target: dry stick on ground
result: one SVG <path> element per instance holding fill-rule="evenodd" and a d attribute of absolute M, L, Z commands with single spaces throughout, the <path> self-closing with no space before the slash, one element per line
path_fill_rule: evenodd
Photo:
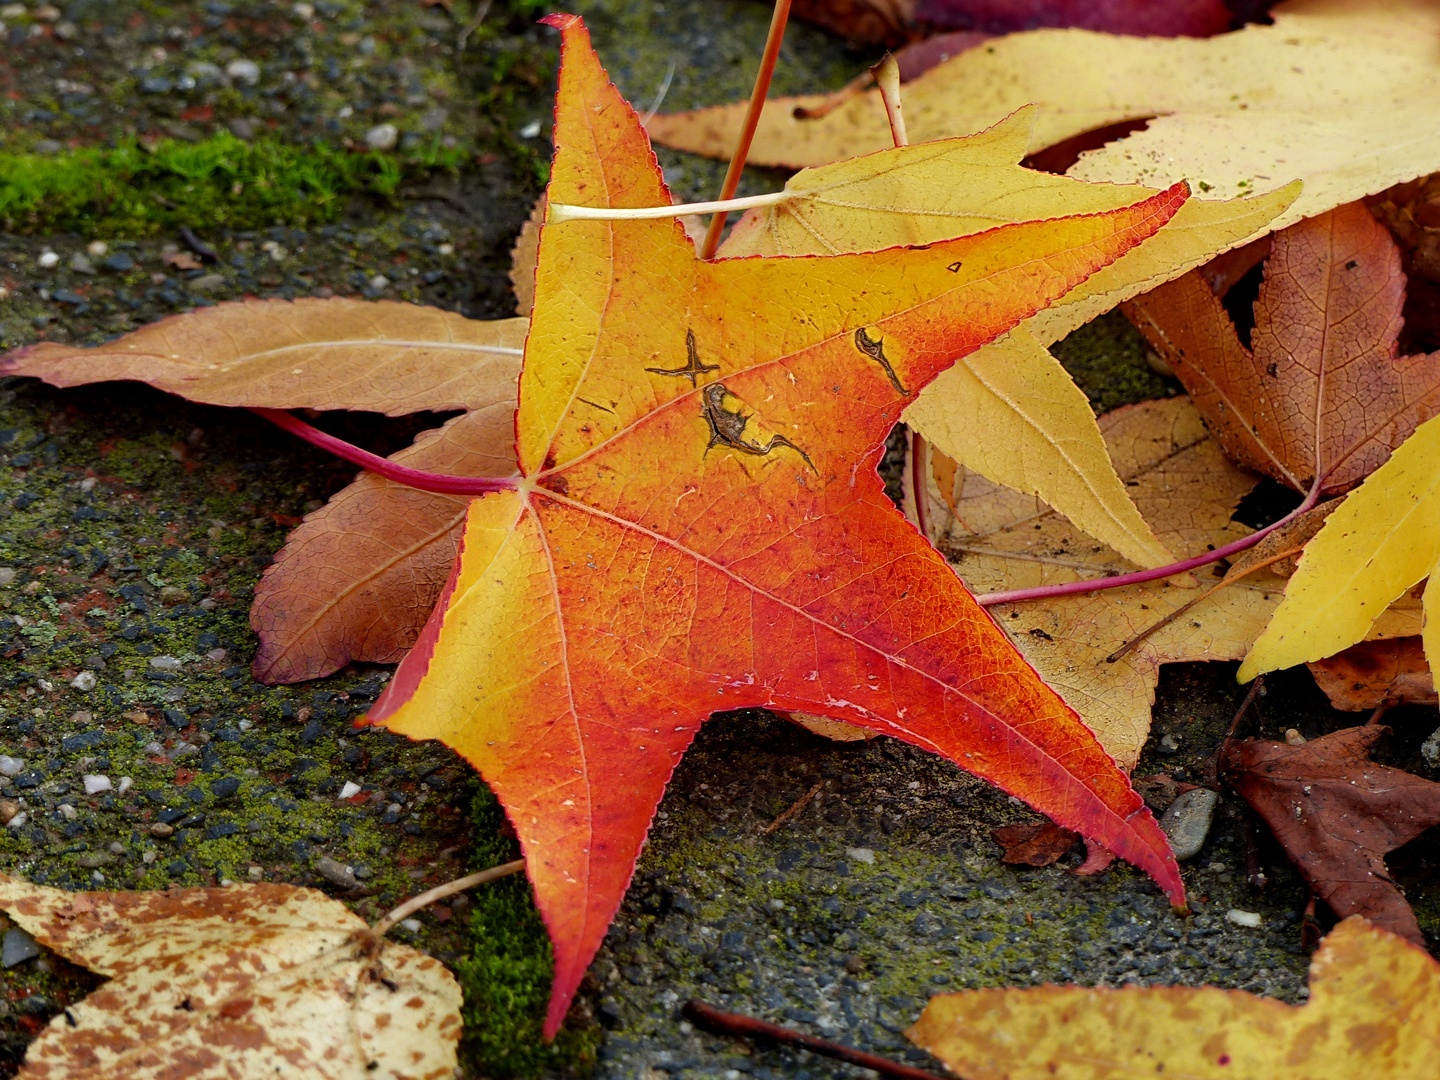
<path fill-rule="evenodd" d="M 494 0 L 480 0 L 471 19 L 462 30 L 457 39 L 457 51 L 463 52 L 469 37 L 477 30 L 487 15 Z"/>
<path fill-rule="evenodd" d="M 1107 663 L 1115 663 L 1141 644 L 1153 634 L 1176 620 L 1221 589 L 1259 570 L 1303 551 L 1303 545 L 1298 545 L 1256 563 L 1240 568 L 1234 568 L 1219 582 L 1168 615 L 1159 620 L 1128 641 L 1114 652 L 1105 658 Z"/>
<path fill-rule="evenodd" d="M 937 1074 L 895 1062 L 879 1056 L 743 1015 L 724 1012 L 700 1000 L 690 1000 L 681 1012 L 690 1021 L 715 1033 L 734 1036 L 763 1038 L 857 1065 L 900 1080 L 943 1080 Z"/>
<path fill-rule="evenodd" d="M 526 865 L 522 858 L 435 887 L 400 904 L 371 928 L 371 933 L 378 939 L 386 934 L 401 921 L 432 903 L 475 886 L 521 871 Z"/>
<path fill-rule="evenodd" d="M 791 0 L 776 0 L 773 16 L 756 80 L 738 142 L 723 182 L 719 198 L 722 202 L 731 199 L 737 189 L 767 94 L 780 49 L 791 5 Z M 727 216 L 725 211 L 717 211 L 710 221 L 699 255 L 700 259 L 712 259 L 717 249 Z"/>
<path fill-rule="evenodd" d="M 824 784 L 823 780 L 818 782 L 772 822 L 761 830 L 760 835 L 767 835 L 775 831 L 798 814 L 821 790 Z"/>

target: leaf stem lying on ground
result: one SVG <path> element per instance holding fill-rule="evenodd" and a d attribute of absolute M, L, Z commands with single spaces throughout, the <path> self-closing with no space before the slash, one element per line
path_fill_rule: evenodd
<path fill-rule="evenodd" d="M 682 1014 L 694 1023 L 715 1033 L 733 1036 L 759 1037 L 860 1066 L 899 1080 L 942 1080 L 937 1074 L 895 1062 L 879 1056 L 743 1015 L 723 1012 L 703 1001 L 692 999 L 683 1007 Z"/>
<path fill-rule="evenodd" d="M 405 901 L 376 923 L 371 931 L 377 938 L 382 937 L 401 921 L 432 903 L 475 886 L 521 871 L 525 866 L 525 859 L 518 859 L 438 886 Z"/>
<path fill-rule="evenodd" d="M 781 45 L 791 5 L 791 0 L 776 0 L 774 11 L 759 69 L 737 144 L 721 188 L 719 201 L 730 200 L 736 191 L 765 102 Z M 699 252 L 700 259 L 712 259 L 718 247 L 726 219 L 726 212 L 717 212 L 711 220 Z"/>
<path fill-rule="evenodd" d="M 1186 572 L 1231 556 L 1252 547 L 1273 531 L 1279 529 L 1315 506 L 1319 502 L 1320 486 L 1318 479 L 1303 502 L 1293 511 L 1277 521 L 1241 539 L 1198 556 L 1157 568 L 1103 578 L 1000 592 L 980 594 L 974 598 L 983 606 L 1046 599 L 1143 583 Z"/>
<path fill-rule="evenodd" d="M 371 453 L 317 429 L 283 410 L 252 407 L 251 412 L 268 420 L 290 433 L 338 456 L 386 478 L 419 489 L 443 494 L 478 495 L 519 488 L 516 478 L 471 478 L 450 476 L 416 470 Z"/>

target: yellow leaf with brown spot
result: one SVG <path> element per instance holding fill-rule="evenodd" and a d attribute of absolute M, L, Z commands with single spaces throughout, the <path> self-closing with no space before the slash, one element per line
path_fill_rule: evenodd
<path fill-rule="evenodd" d="M 278 1076 L 307 1076 L 332 1080 L 452 1080 L 461 1025 L 459 985 L 441 962 L 409 947 L 376 938 L 357 915 L 315 890 L 271 884 L 138 892 L 67 892 L 0 875 L 0 906 L 38 941 L 66 958 L 109 978 L 108 982 L 55 1017 L 30 1046 L 18 1076 L 24 1080 L 158 1080 L 182 1076 L 189 1080 L 271 1080 Z"/>
<path fill-rule="evenodd" d="M 979 990 L 933 997 L 908 1036 L 968 1080 L 1117 1080 L 1121 1077 L 1182 1077 L 1188 1080 L 1351 1080 L 1368 1075 L 1393 1080 L 1433 1078 L 1440 1053 L 1440 965 L 1424 951 L 1356 915 L 1341 922 L 1323 941 L 1310 963 L 1308 1001 L 1299 1007 L 1238 990 L 1172 986 L 1089 988 L 1075 986 Z"/>

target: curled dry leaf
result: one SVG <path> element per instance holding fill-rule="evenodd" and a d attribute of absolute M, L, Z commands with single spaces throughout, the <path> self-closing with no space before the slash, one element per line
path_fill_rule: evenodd
<path fill-rule="evenodd" d="M 1199 590 L 1166 580 L 1036 602 L 995 605 L 988 609 L 1038 671 L 1080 715 L 1122 767 L 1133 767 L 1147 736 L 1159 665 L 1169 662 L 1240 659 L 1278 603 L 1283 582 L 1262 570 L 1203 600 L 1182 618 L 1160 629 L 1115 663 L 1105 661 L 1117 648 L 1197 596 Z M 1231 520 L 1232 511 L 1257 480 L 1228 461 L 1187 398 L 1176 398 L 1123 408 L 1099 418 L 1114 465 L 1139 509 L 1162 542 L 1182 559 L 1241 538 L 1251 530 Z M 962 472 L 955 478 L 955 514 L 938 498 L 930 502 L 930 516 L 946 529 L 939 543 L 972 592 L 991 592 L 1053 584 L 1127 571 L 1118 554 L 1094 542 L 1037 500 L 1014 493 Z M 1418 605 L 1410 601 L 1385 614 L 1371 633 L 1383 637 L 1419 632 Z"/>
<path fill-rule="evenodd" d="M 1376 724 L 1342 730 L 1295 745 L 1260 740 L 1229 742 L 1221 749 L 1220 773 L 1266 822 L 1313 890 L 1341 917 L 1358 914 L 1423 948 L 1426 942 L 1410 906 L 1386 870 L 1384 856 L 1440 821 L 1440 785 L 1369 760 L 1370 749 L 1389 729 Z"/>
<path fill-rule="evenodd" d="M 495 402 L 496 369 L 512 374 L 526 337 L 528 320 L 476 321 L 448 311 L 398 302 L 304 299 L 294 301 L 254 300 L 226 303 L 162 320 L 99 347 L 87 348 L 46 342 L 13 351 L 0 359 L 0 375 L 34 375 L 59 388 L 112 380 L 136 380 L 195 401 L 225 406 L 369 410 L 396 416 L 419 411 L 482 408 Z"/>
<path fill-rule="evenodd" d="M 1343 501 L 1310 543 L 1286 586 L 1284 599 L 1240 668 L 1239 677 L 1246 681 L 1261 673 L 1329 657 L 1374 634 L 1371 629 L 1378 615 L 1428 577 L 1422 600 L 1425 616 L 1421 639 L 1432 670 L 1440 670 L 1440 506 L 1440 416 L 1421 425 L 1386 461 Z"/>
<path fill-rule="evenodd" d="M 934 997 L 907 1036 L 969 1080 L 1111 1080 L 1118 1077 L 1182 1076 L 1190 1080 L 1349 1080 L 1368 1075 L 1407 1080 L 1431 1076 L 1440 1050 L 1440 965 L 1421 949 L 1356 916 L 1343 921 L 1322 942 L 1310 964 L 1308 1001 L 1299 1007 L 1238 990 L 1165 986 L 1108 988 L 1058 987 L 977 990 Z"/>
<path fill-rule="evenodd" d="M 1000 827 L 992 831 L 992 838 L 1005 850 L 1001 861 L 1007 864 L 1039 867 L 1051 865 L 1070 852 L 1079 838 L 1076 833 L 1062 828 L 1051 821 L 1033 824 Z"/>
<path fill-rule="evenodd" d="M 1432 672 L 1420 637 L 1404 637 L 1389 640 L 1362 642 L 1326 659 L 1312 662 L 1307 666 L 1334 708 L 1350 711 L 1372 710 L 1383 704 L 1413 704 L 1434 705 L 1440 702 Z"/>
<path fill-rule="evenodd" d="M 875 466 L 903 406 L 942 369 L 1156 231 L 1184 201 L 1179 189 L 1109 213 L 1021 224 L 921 247 L 801 259 L 699 259 L 681 227 L 665 220 L 573 220 L 541 229 L 534 317 L 519 390 L 516 487 L 471 502 L 462 550 L 445 596 L 370 717 L 408 736 L 443 739 L 480 769 L 514 822 L 557 957 L 547 1030 L 556 1028 L 625 891 L 651 818 L 677 760 L 711 711 L 756 706 L 821 714 L 893 735 L 942 754 L 1142 865 L 1179 898 L 1178 875 L 1162 834 L 1125 778 L 1069 709 L 1029 669 L 940 558 L 886 500 Z M 553 16 L 564 36 L 549 205 L 663 206 L 669 196 L 638 118 L 607 79 L 578 18 Z"/>
<path fill-rule="evenodd" d="M 18 1076 L 27 1080 L 165 1080 L 182 1075 L 193 1080 L 269 1080 L 280 1075 L 304 1075 L 335 1080 L 451 1080 L 461 1028 L 459 984 L 440 962 L 407 946 L 376 939 L 357 915 L 315 890 L 270 884 L 139 892 L 65 892 L 0 875 L 0 907 L 43 945 L 111 980 L 56 1017 L 30 1046 Z"/>
<path fill-rule="evenodd" d="M 1069 173 L 1083 180 L 1163 185 L 1184 176 L 1196 184 L 1198 193 L 1246 194 L 1302 178 L 1305 189 L 1277 224 L 1289 224 L 1396 184 L 1440 170 L 1440 133 L 1432 119 L 1440 103 L 1440 60 L 1432 46 L 1440 32 L 1440 10 L 1426 0 L 1373 0 L 1369 3 L 1299 0 L 1275 10 L 1273 23 L 1210 38 L 1142 39 L 1072 29 L 1019 32 L 956 55 L 906 85 L 905 112 L 913 143 L 978 132 L 1028 102 L 1041 107 L 1029 152 L 1120 122 L 1153 117 L 1146 128 L 1084 155 Z M 825 105 L 821 95 L 767 101 L 749 156 L 751 163 L 803 168 L 870 153 L 890 146 L 888 123 L 873 89 L 814 119 L 801 119 L 807 109 Z M 653 118 L 648 128 L 657 142 L 714 157 L 730 157 L 745 109 L 742 103 Z"/>
<path fill-rule="evenodd" d="M 1275 234 L 1258 299 L 1250 348 L 1242 344 L 1225 309 L 1201 273 L 1186 275 L 1126 304 L 1124 310 L 1183 383 L 1230 457 L 1304 493 L 1316 482 L 1323 493 L 1348 490 L 1371 472 L 1422 422 L 1440 410 L 1440 354 L 1396 356 L 1405 286 L 1398 248 L 1388 232 L 1361 203 L 1351 203 Z"/>

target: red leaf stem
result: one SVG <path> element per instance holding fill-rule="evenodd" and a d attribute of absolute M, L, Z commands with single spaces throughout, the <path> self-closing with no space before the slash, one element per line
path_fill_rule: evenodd
<path fill-rule="evenodd" d="M 369 452 L 317 429 L 285 411 L 267 408 L 251 408 L 250 411 L 268 420 L 290 433 L 338 456 L 386 478 L 419 489 L 443 494 L 479 495 L 518 488 L 518 481 L 514 478 L 465 478 L 425 472 L 404 466 Z"/>

